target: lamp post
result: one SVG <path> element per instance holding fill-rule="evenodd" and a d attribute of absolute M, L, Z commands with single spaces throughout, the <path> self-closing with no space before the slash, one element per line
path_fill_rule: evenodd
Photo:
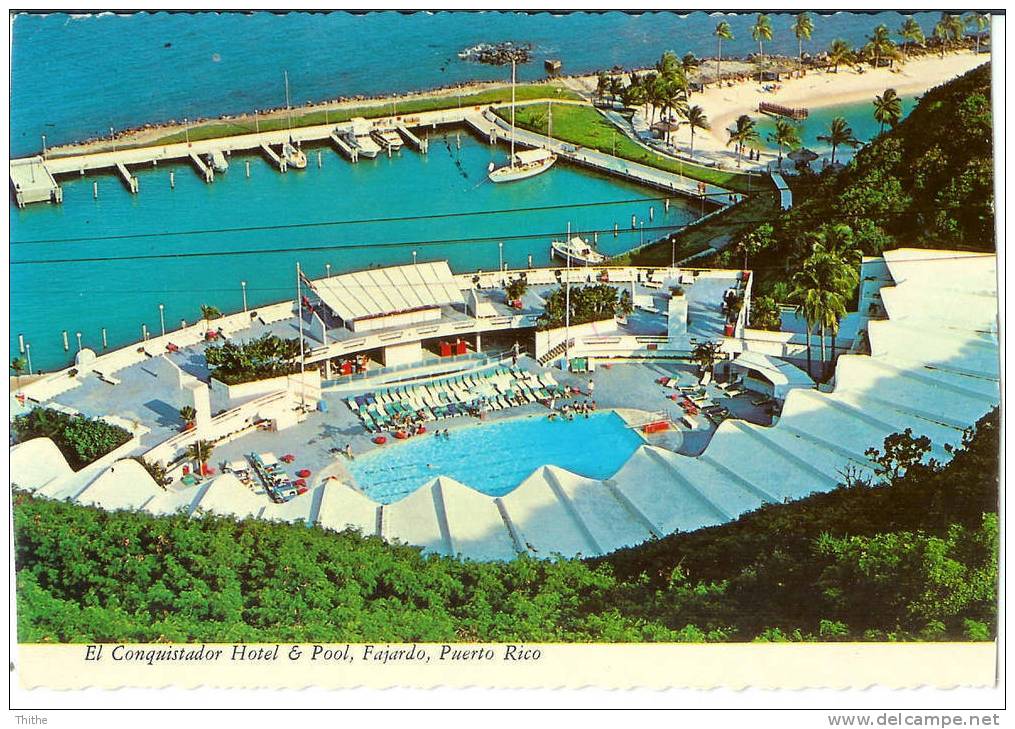
<path fill-rule="evenodd" d="M 184 118 L 185 132 L 185 137 L 188 147 L 190 146 L 189 135 L 189 125 L 188 118 Z"/>
<path fill-rule="evenodd" d="M 326 274 L 327 278 L 331 278 L 331 266 L 330 262 L 325 264 L 326 270 Z"/>
<path fill-rule="evenodd" d="M 412 252 L 412 256 L 413 264 L 415 267 L 417 260 L 417 252 L 418 251 L 414 250 Z"/>
<path fill-rule="evenodd" d="M 247 313 L 248 309 L 247 305 L 246 288 L 246 281 L 241 281 L 240 283 L 241 287 L 243 308 L 244 313 Z"/>
<path fill-rule="evenodd" d="M 114 128 L 111 126 L 109 129 L 110 133 L 110 137 L 112 144 L 112 149 L 115 153 L 116 149 L 114 134 Z"/>
<path fill-rule="evenodd" d="M 503 272 L 504 268 L 503 253 L 503 241 L 498 242 L 499 254 L 499 271 Z"/>
<path fill-rule="evenodd" d="M 45 157 L 47 152 L 46 141 L 46 135 L 42 133 L 41 137 L 42 141 L 42 155 L 44 159 Z"/>
<path fill-rule="evenodd" d="M 82 350 L 82 336 L 81 332 L 76 332 L 77 346 L 77 350 L 79 354 Z"/>
<path fill-rule="evenodd" d="M 164 304 L 159 303 L 158 307 L 159 309 L 160 321 L 161 335 L 165 336 L 166 332 L 164 314 Z"/>
<path fill-rule="evenodd" d="M 27 363 L 28 371 L 30 375 L 32 372 L 32 367 L 30 351 L 30 343 L 26 342 L 25 345 L 25 351 Z"/>

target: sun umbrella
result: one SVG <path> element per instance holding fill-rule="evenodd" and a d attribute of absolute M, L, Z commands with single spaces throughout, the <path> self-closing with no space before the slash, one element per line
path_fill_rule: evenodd
<path fill-rule="evenodd" d="M 818 154 L 807 148 L 801 146 L 801 148 L 790 153 L 786 156 L 795 162 L 800 162 L 809 163 L 819 158 Z"/>

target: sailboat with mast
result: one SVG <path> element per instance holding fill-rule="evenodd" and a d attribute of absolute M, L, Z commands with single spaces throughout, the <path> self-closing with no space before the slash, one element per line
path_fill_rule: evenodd
<path fill-rule="evenodd" d="M 298 147 L 294 143 L 292 135 L 292 119 L 290 101 L 288 77 L 287 71 L 284 72 L 287 117 L 289 134 L 287 140 L 283 143 L 282 150 L 282 156 L 286 163 L 286 167 L 298 169 L 305 169 L 307 165 L 307 159 L 305 153 Z"/>
<path fill-rule="evenodd" d="M 514 181 L 529 178 L 547 170 L 554 164 L 557 158 L 550 150 L 539 148 L 516 152 L 515 145 L 515 112 L 516 90 L 516 61 L 512 58 L 512 73 L 511 122 L 510 143 L 511 149 L 508 164 L 497 167 L 491 161 L 488 178 L 492 182 L 498 183 Z"/>

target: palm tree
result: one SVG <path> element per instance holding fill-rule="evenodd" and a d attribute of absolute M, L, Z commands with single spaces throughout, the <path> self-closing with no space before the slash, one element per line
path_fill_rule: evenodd
<path fill-rule="evenodd" d="M 715 364 L 719 359 L 722 348 L 721 343 L 709 341 L 696 344 L 690 357 L 700 366 L 703 377 L 706 372 L 711 372 Z"/>
<path fill-rule="evenodd" d="M 724 40 L 729 41 L 735 39 L 731 27 L 727 21 L 720 21 L 716 26 L 714 34 L 717 39 L 717 82 L 721 81 L 721 61 L 722 43 Z"/>
<path fill-rule="evenodd" d="M 778 158 L 780 170 L 781 168 L 784 148 L 793 149 L 801 144 L 800 140 L 799 129 L 787 119 L 781 117 L 776 120 L 775 131 L 768 135 L 768 140 L 773 143 L 777 144 L 779 148 L 779 156 Z"/>
<path fill-rule="evenodd" d="M 903 53 L 905 54 L 908 43 L 921 43 L 925 40 L 923 31 L 921 27 L 914 17 L 908 16 L 899 29 L 898 34 L 903 40 Z"/>
<path fill-rule="evenodd" d="M 684 121 L 689 127 L 690 131 L 690 155 L 693 159 L 694 153 L 694 137 L 696 129 L 707 130 L 711 128 L 703 109 L 699 105 L 695 105 L 688 108 L 683 115 Z"/>
<path fill-rule="evenodd" d="M 826 374 L 827 359 L 825 343 L 827 330 L 832 329 L 834 337 L 838 330 L 838 323 L 845 314 L 845 298 L 842 293 L 847 266 L 834 256 L 824 252 L 814 252 L 804 263 L 803 268 L 793 276 L 794 289 L 791 296 L 797 305 L 797 313 L 804 318 L 807 329 L 808 374 L 813 377 L 810 335 L 815 328 L 819 328 L 823 379 Z"/>
<path fill-rule="evenodd" d="M 197 413 L 196 409 L 193 406 L 187 405 L 180 408 L 179 414 L 185 425 L 188 429 L 195 421 Z"/>
<path fill-rule="evenodd" d="M 874 30 L 873 34 L 869 37 L 869 41 L 866 48 L 873 58 L 873 67 L 878 68 L 882 57 L 889 55 L 894 46 L 890 36 L 890 31 L 886 25 L 880 24 Z"/>
<path fill-rule="evenodd" d="M 215 306 L 202 304 L 200 308 L 202 317 L 206 322 L 206 333 L 209 329 L 211 320 L 221 317 L 221 312 Z"/>
<path fill-rule="evenodd" d="M 203 476 L 206 469 L 206 466 L 214 449 L 214 443 L 204 440 L 198 440 L 187 447 L 187 457 L 191 460 L 195 461 L 200 465 L 199 472 Z"/>
<path fill-rule="evenodd" d="M 12 359 L 10 367 L 15 374 L 18 389 L 20 389 L 20 378 L 27 370 L 28 366 L 26 358 L 21 356 L 19 356 Z"/>
<path fill-rule="evenodd" d="M 734 127 L 727 130 L 730 137 L 726 145 L 735 144 L 737 152 L 737 165 L 740 169 L 743 148 L 753 142 L 756 143 L 759 138 L 756 122 L 745 114 L 737 117 Z"/>
<path fill-rule="evenodd" d="M 796 16 L 796 19 L 792 27 L 793 32 L 798 41 L 798 65 L 802 74 L 802 45 L 804 40 L 810 40 L 814 29 L 814 24 L 808 12 L 802 12 Z"/>
<path fill-rule="evenodd" d="M 845 39 L 835 39 L 831 43 L 827 52 L 827 61 L 833 65 L 833 72 L 837 73 L 840 63 L 850 63 L 853 57 L 853 51 Z"/>
<path fill-rule="evenodd" d="M 901 118 L 902 114 L 901 100 L 893 88 L 889 88 L 880 96 L 876 96 L 874 100 L 874 117 L 880 124 L 879 134 L 883 133 L 886 123 L 893 129 Z"/>
<path fill-rule="evenodd" d="M 981 36 L 990 24 L 990 16 L 984 13 L 970 12 L 965 15 L 963 19 L 967 27 L 975 28 L 976 31 L 975 36 L 975 53 L 979 55 Z"/>
<path fill-rule="evenodd" d="M 610 80 L 608 76 L 605 72 L 600 72 L 597 77 L 597 81 L 596 96 L 601 102 L 605 101 L 606 96 L 610 88 Z"/>
<path fill-rule="evenodd" d="M 949 41 L 959 41 L 964 33 L 965 25 L 959 15 L 942 12 L 939 21 L 935 24 L 933 32 L 934 37 L 940 42 L 941 55 L 942 59 L 947 49 Z"/>
<path fill-rule="evenodd" d="M 764 58 L 763 47 L 763 41 L 772 41 L 773 35 L 773 30 L 770 18 L 767 14 L 760 13 L 757 18 L 755 23 L 751 30 L 752 38 L 759 43 L 759 56 Z"/>
<path fill-rule="evenodd" d="M 839 116 L 832 119 L 829 125 L 827 134 L 817 136 L 818 140 L 826 142 L 831 145 L 831 162 L 834 166 L 837 147 L 841 145 L 857 146 L 859 143 L 844 117 Z"/>
<path fill-rule="evenodd" d="M 816 303 L 817 296 L 811 293 L 818 290 L 820 285 L 812 268 L 806 265 L 792 277 L 792 289 L 789 295 L 789 300 L 795 304 L 795 313 L 805 321 L 805 328 L 807 360 L 807 371 L 809 376 L 813 377 L 811 335 L 817 323 L 819 315 Z"/>

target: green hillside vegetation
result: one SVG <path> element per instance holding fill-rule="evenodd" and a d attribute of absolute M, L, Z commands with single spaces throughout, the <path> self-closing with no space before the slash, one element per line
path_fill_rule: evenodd
<path fill-rule="evenodd" d="M 987 64 L 926 93 L 907 118 L 862 148 L 842 172 L 828 171 L 794 183 L 794 207 L 772 220 L 773 232 L 752 261 L 763 282 L 786 281 L 788 273 L 797 270 L 812 251 L 815 232 L 839 225 L 848 226 L 853 247 L 866 255 L 879 255 L 883 250 L 900 247 L 939 248 L 985 251 L 995 250 L 994 226 L 993 159 L 990 68 Z M 732 263 L 740 254 L 734 246 L 722 261 Z M 755 225 L 740 232 L 748 235 Z"/>
<path fill-rule="evenodd" d="M 671 536 L 591 561 L 517 559 L 509 563 L 482 563 L 420 554 L 419 548 L 387 545 L 378 538 L 277 523 L 106 511 L 14 493 L 19 641 L 26 642 L 158 641 L 518 641 L 987 640 L 995 634 L 997 581 L 998 416 L 996 411 L 982 420 L 975 433 L 947 466 L 915 464 L 929 444 L 907 434 L 890 437 L 875 456 L 885 471 L 876 485 L 847 480 L 848 486 L 788 504 L 770 505 L 723 526 Z"/>
<path fill-rule="evenodd" d="M 88 418 L 82 415 L 73 415 L 49 408 L 38 407 L 12 421 L 12 431 L 19 443 L 38 438 L 50 438 L 61 452 L 72 469 L 79 470 L 131 440 L 131 435 L 125 428 L 97 419 Z"/>

